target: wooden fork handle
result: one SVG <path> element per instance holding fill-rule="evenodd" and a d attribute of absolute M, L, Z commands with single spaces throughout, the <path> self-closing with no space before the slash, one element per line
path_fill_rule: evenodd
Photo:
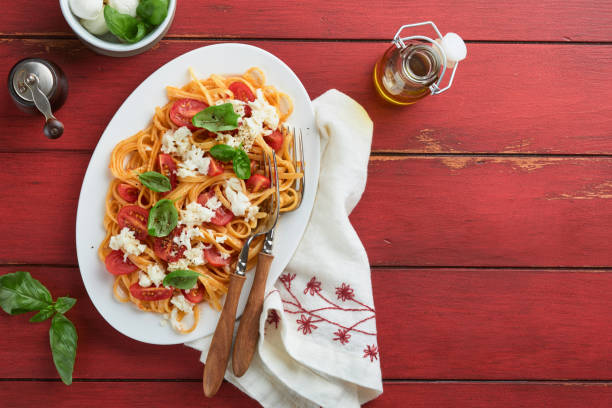
<path fill-rule="evenodd" d="M 231 274 L 227 296 L 221 314 L 219 321 L 215 330 L 207 357 L 203 373 L 203 387 L 204 393 L 207 397 L 211 397 L 215 395 L 222 383 L 227 366 L 231 349 L 237 307 L 240 296 L 241 290 L 246 277 L 235 274 Z"/>
<path fill-rule="evenodd" d="M 233 351 L 232 364 L 234 373 L 237 377 L 241 377 L 247 370 L 250 364 L 258 342 L 259 336 L 259 328 L 260 316 L 262 312 L 266 283 L 269 270 L 274 257 L 271 255 L 260 253 L 258 257 L 258 261 L 253 284 L 248 299 L 245 309 L 241 318 Z"/>

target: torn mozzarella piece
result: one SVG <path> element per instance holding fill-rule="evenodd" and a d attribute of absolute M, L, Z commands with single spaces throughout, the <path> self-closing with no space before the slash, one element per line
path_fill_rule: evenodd
<path fill-rule="evenodd" d="M 132 255 L 137 256 L 143 253 L 146 249 L 146 245 L 141 244 L 139 240 L 135 238 L 135 232 L 126 227 L 124 227 L 120 232 L 120 233 L 110 238 L 109 247 L 114 250 L 121 250 L 124 254 L 124 261 L 128 260 L 127 259 L 128 255 Z"/>
<path fill-rule="evenodd" d="M 233 214 L 237 216 L 243 216 L 251 204 L 247 196 L 242 192 L 242 186 L 240 182 L 237 178 L 233 177 L 225 181 L 225 195 L 230 203 Z"/>
<path fill-rule="evenodd" d="M 193 227 L 201 224 L 205 222 L 209 222 L 215 215 L 215 211 L 208 207 L 208 202 L 206 207 L 194 201 L 188 204 L 185 209 L 180 211 L 179 225 L 185 225 L 189 227 Z"/>
<path fill-rule="evenodd" d="M 152 264 L 154 265 L 149 265 L 147 269 L 147 273 L 149 278 L 156 287 L 159 287 L 162 283 L 166 275 L 166 274 L 163 267 L 162 267 L 158 264 Z"/>

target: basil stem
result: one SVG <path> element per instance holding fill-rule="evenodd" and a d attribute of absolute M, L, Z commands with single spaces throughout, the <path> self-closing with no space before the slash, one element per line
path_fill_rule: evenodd
<path fill-rule="evenodd" d="M 176 270 L 166 275 L 163 281 L 163 285 L 167 287 L 171 286 L 180 289 L 190 289 L 194 288 L 197 284 L 200 274 L 194 271 L 188 270 Z"/>
<path fill-rule="evenodd" d="M 149 171 L 139 175 L 139 179 L 142 184 L 151 190 L 157 192 L 166 192 L 171 190 L 171 183 L 169 179 L 164 175 L 154 171 Z"/>
<path fill-rule="evenodd" d="M 192 119 L 192 123 L 195 127 L 204 128 L 212 132 L 218 132 L 236 129 L 238 126 L 238 121 L 239 115 L 236 114 L 231 103 L 226 103 L 219 105 L 211 106 L 197 113 Z"/>
<path fill-rule="evenodd" d="M 178 222 L 178 213 L 172 201 L 167 199 L 162 199 L 154 205 L 150 212 L 148 220 L 148 234 L 155 237 L 164 237 L 170 234 L 176 226 Z"/>

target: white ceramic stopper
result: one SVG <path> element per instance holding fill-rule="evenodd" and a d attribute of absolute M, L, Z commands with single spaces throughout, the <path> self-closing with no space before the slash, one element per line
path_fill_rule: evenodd
<path fill-rule="evenodd" d="M 84 19 L 95 19 L 100 13 L 103 9 L 104 5 L 102 0 L 69 0 L 69 5 L 72 12 L 74 14 L 78 17 Z"/>
<path fill-rule="evenodd" d="M 445 35 L 441 41 L 441 45 L 445 52 L 446 53 L 447 61 L 453 64 L 466 58 L 467 54 L 467 49 L 465 44 L 461 37 L 458 34 L 450 32 Z"/>

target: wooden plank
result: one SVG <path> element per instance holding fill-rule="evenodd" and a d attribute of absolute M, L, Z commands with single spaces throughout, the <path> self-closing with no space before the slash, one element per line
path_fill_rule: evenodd
<path fill-rule="evenodd" d="M 374 157 L 370 164 L 368 185 L 365 194 L 351 218 L 366 247 L 373 265 L 490 266 L 580 266 L 612 266 L 612 254 L 609 250 L 610 228 L 612 224 L 612 183 L 611 178 L 612 158 L 439 157 L 420 156 L 416 157 Z M 8 238 L 0 247 L 0 263 L 76 264 L 74 240 L 75 217 L 81 182 L 89 159 L 89 153 L 53 152 L 0 154 L 5 176 L 0 187 L 0 196 L 6 216 L 0 228 L 0 235 Z"/>
<path fill-rule="evenodd" d="M 581 408 L 587 406 L 595 408 L 608 408 L 612 402 L 612 388 L 609 383 L 595 384 L 573 383 L 450 383 L 387 383 L 384 387 L 384 393 L 377 399 L 363 406 L 369 408 L 403 407 L 426 408 L 479 408 L 536 407 Z M 210 407 L 256 407 L 261 406 L 228 383 L 224 383 L 219 392 L 213 399 L 207 399 L 203 396 L 200 384 L 180 382 L 97 382 L 73 383 L 69 388 L 58 382 L 11 382 L 4 382 L 0 390 L 0 396 L 5 407 L 12 408 L 37 406 L 42 403 L 52 406 L 60 406 L 64 408 L 99 407 L 127 408 L 157 406 L 169 396 L 178 396 L 179 405 Z"/>
<path fill-rule="evenodd" d="M 612 129 L 612 83 L 606 70 L 593 68 L 612 64 L 612 46 L 587 46 L 524 44 L 469 44 L 469 60 L 460 66 L 453 88 L 445 94 L 424 100 L 411 107 L 401 108 L 388 105 L 374 91 L 371 79 L 372 66 L 388 45 L 379 43 L 251 42 L 277 55 L 293 68 L 312 97 L 316 97 L 332 86 L 344 91 L 363 105 L 375 122 L 373 149 L 379 151 L 398 151 L 414 153 L 575 153 L 612 154 L 612 140 L 609 136 Z M 0 139 L 0 152 L 39 149 L 92 149 L 115 112 L 134 88 L 165 62 L 187 51 L 212 43 L 199 41 L 167 41 L 146 54 L 127 59 L 114 59 L 95 55 L 75 40 L 0 40 L 0 55 L 7 63 L 0 67 L 0 76 L 6 77 L 12 64 L 26 55 L 50 58 L 60 64 L 68 75 L 70 84 L 69 99 L 57 115 L 65 123 L 66 131 L 60 140 L 48 141 L 41 135 L 42 119 L 20 113 L 7 97 L 0 99 L 0 123 L 5 134 L 20 136 Z M 584 91 L 594 84 L 597 88 L 597 95 Z M 183 78 L 169 78 L 167 83 L 180 84 Z M 314 54 L 318 58 L 303 58 Z"/>
<path fill-rule="evenodd" d="M 181 0 L 178 4 L 176 15 L 169 36 L 191 36 L 261 38 L 324 38 L 387 39 L 392 37 L 401 25 L 433 19 L 442 32 L 454 31 L 471 40 L 608 41 L 612 38 L 612 30 L 609 25 L 612 7 L 608 2 L 581 0 L 535 3 L 527 1 L 513 2 L 507 1 L 485 4 L 477 0 L 454 2 L 448 0 L 429 4 L 425 7 L 407 7 L 405 2 L 398 0 L 381 0 L 373 4 L 365 1 L 347 2 L 326 2 L 321 0 L 295 3 L 288 7 L 286 2 L 275 0 L 256 6 L 245 0 L 207 2 L 203 3 L 196 0 Z M 57 2 L 44 2 L 29 0 L 19 2 L 19 6 L 7 7 L 0 30 L 2 35 L 21 34 L 31 35 L 71 34 L 71 30 L 64 20 Z"/>
<path fill-rule="evenodd" d="M 602 271 L 548 270 L 391 269 L 374 269 L 372 276 L 383 377 L 389 379 L 457 379 L 612 380 L 612 328 L 609 324 L 609 311 L 611 307 L 612 273 Z M 72 295 L 78 299 L 78 304 L 67 314 L 75 322 L 79 335 L 79 347 L 74 376 L 83 379 L 201 379 L 202 368 L 197 351 L 181 346 L 158 346 L 139 343 L 124 336 L 110 327 L 95 310 L 85 292 L 78 270 L 71 268 L 2 266 L 0 274 L 26 269 L 48 286 L 54 296 Z M 28 315 L 11 317 L 1 313 L 0 330 L 3 334 L 3 346 L 0 350 L 0 378 L 57 378 L 48 347 L 48 323 L 32 324 L 27 322 Z M 111 288 L 99 288 L 110 292 Z"/>

